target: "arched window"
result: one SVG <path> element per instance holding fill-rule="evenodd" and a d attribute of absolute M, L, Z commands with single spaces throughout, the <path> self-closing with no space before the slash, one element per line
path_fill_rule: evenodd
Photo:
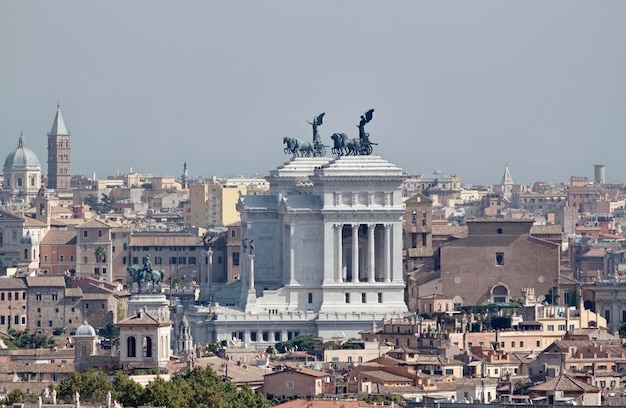
<path fill-rule="evenodd" d="M 147 337 L 149 336 L 143 338 L 143 356 L 146 357 L 152 357 L 152 344 L 151 337 Z"/>
<path fill-rule="evenodd" d="M 496 286 L 492 289 L 492 302 L 495 303 L 508 303 L 509 299 L 509 295 L 508 290 L 504 285 L 501 284 Z"/>
<path fill-rule="evenodd" d="M 127 357 L 136 357 L 136 341 L 135 337 L 132 336 L 127 338 Z"/>
<path fill-rule="evenodd" d="M 453 298 L 453 304 L 454 308 L 458 310 L 459 309 L 463 306 L 463 299 L 459 296 L 458 295 Z"/>

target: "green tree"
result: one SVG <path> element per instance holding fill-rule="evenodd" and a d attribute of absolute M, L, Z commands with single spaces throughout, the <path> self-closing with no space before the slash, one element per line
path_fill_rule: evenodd
<path fill-rule="evenodd" d="M 107 323 L 107 325 L 103 328 L 99 329 L 99 335 L 104 338 L 104 343 L 110 345 L 108 346 L 117 345 L 119 342 L 120 330 L 119 326 L 111 323 Z"/>
<path fill-rule="evenodd" d="M 144 389 L 144 404 L 150 406 L 174 408 L 191 408 L 190 402 L 194 400 L 193 396 L 189 391 L 188 384 L 177 381 L 166 381 L 161 377 L 157 377 L 154 381 L 150 382 Z"/>
<path fill-rule="evenodd" d="M 113 392 L 113 387 L 109 380 L 107 375 L 102 371 L 95 369 L 90 369 L 82 373 L 73 373 L 69 376 L 64 378 L 59 385 L 59 397 L 68 401 L 72 399 L 77 391 L 83 401 L 100 402 L 105 400 L 108 391 Z"/>
<path fill-rule="evenodd" d="M 4 342 L 10 348 L 47 348 L 54 347 L 56 344 L 52 336 L 41 333 L 35 333 L 31 334 L 28 330 L 21 331 L 17 330 L 10 330 L 9 333 L 11 337 Z"/>
<path fill-rule="evenodd" d="M 13 406 L 14 404 L 24 402 L 26 395 L 26 394 L 22 389 L 18 388 L 17 388 L 9 392 L 5 398 L 0 401 L 2 401 L 2 405 L 7 406 Z"/>
<path fill-rule="evenodd" d="M 124 406 L 129 407 L 135 407 L 143 404 L 143 394 L 144 390 L 142 386 L 134 380 L 130 379 L 127 373 L 121 371 L 117 373 L 112 385 L 114 390 L 112 393 L 112 398 L 118 401 Z"/>
<path fill-rule="evenodd" d="M 107 195 L 102 193 L 102 196 L 99 200 L 95 195 L 91 194 L 83 199 L 83 202 L 89 206 L 92 211 L 96 211 L 99 214 L 103 214 L 108 213 L 111 211 L 114 200 Z"/>
<path fill-rule="evenodd" d="M 91 194 L 89 195 L 83 199 L 83 202 L 90 207 L 91 210 L 96 211 L 98 204 L 98 199 L 95 195 Z"/>
<path fill-rule="evenodd" d="M 106 248 L 100 245 L 95 248 L 94 253 L 96 261 L 97 262 L 102 263 L 106 261 L 106 257 L 107 253 Z"/>
<path fill-rule="evenodd" d="M 315 337 L 316 336 L 308 334 L 310 335 L 300 335 L 290 340 L 283 342 L 277 343 L 275 347 L 279 353 L 283 353 L 287 350 L 291 350 L 292 349 L 300 351 L 304 351 L 313 350 L 313 346 Z"/>
<path fill-rule="evenodd" d="M 74 373 L 70 376 L 63 379 L 59 385 L 59 397 L 68 401 L 72 400 L 76 391 L 80 393 L 82 400 L 99 403 L 105 400 L 107 391 L 111 391 L 113 399 L 120 401 L 124 406 L 160 406 L 170 408 L 270 408 L 270 402 L 262 395 L 245 386 L 239 390 L 234 383 L 225 381 L 210 368 L 197 367 L 177 374 L 168 382 L 159 376 L 144 388 L 129 378 L 126 373 L 119 372 L 111 384 L 104 372 L 93 369 L 83 373 Z"/>

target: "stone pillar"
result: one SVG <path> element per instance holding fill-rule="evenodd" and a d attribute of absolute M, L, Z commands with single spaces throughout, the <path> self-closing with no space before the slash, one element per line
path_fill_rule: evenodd
<path fill-rule="evenodd" d="M 391 237 L 391 252 L 399 255 L 396 257 L 391 256 L 391 281 L 395 283 L 404 283 L 402 258 L 401 254 L 402 244 L 402 228 L 397 226 L 401 224 L 392 224 Z"/>
<path fill-rule="evenodd" d="M 283 270 L 283 282 L 285 286 L 291 282 L 289 278 L 290 274 L 289 270 L 290 264 L 290 256 L 289 247 L 290 239 L 289 235 L 290 231 L 288 225 L 283 225 L 283 248 L 282 252 Z"/>
<path fill-rule="evenodd" d="M 254 281 L 254 254 L 250 253 L 248 257 L 249 257 L 249 292 L 255 292 Z"/>
<path fill-rule="evenodd" d="M 359 255 L 358 234 L 359 224 L 352 224 L 352 278 L 352 282 L 359 282 Z"/>
<path fill-rule="evenodd" d="M 368 282 L 375 282 L 375 232 L 376 224 L 368 224 Z"/>
<path fill-rule="evenodd" d="M 384 227 L 384 282 L 391 282 L 390 276 L 391 266 L 391 232 L 392 224 L 385 224 Z"/>
<path fill-rule="evenodd" d="M 294 224 L 290 222 L 289 227 L 289 285 L 295 284 L 295 256 L 294 233 Z"/>
<path fill-rule="evenodd" d="M 335 240 L 334 239 L 335 247 L 335 282 L 343 283 L 343 247 L 342 236 L 343 224 L 334 224 Z"/>

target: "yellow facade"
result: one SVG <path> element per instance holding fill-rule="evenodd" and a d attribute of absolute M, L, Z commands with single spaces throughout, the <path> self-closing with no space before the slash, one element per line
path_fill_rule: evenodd
<path fill-rule="evenodd" d="M 186 226 L 206 227 L 209 226 L 213 227 L 229 225 L 240 221 L 240 215 L 236 208 L 236 205 L 240 194 L 244 195 L 247 194 L 247 187 L 239 185 L 223 184 L 218 181 L 194 184 L 189 186 L 189 203 L 184 206 L 184 218 Z"/>

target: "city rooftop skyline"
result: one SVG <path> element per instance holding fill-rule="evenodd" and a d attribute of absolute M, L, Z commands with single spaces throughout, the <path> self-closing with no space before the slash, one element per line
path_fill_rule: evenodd
<path fill-rule="evenodd" d="M 356 126 L 362 113 L 375 107 L 374 119 L 367 126 L 377 154 L 412 174 L 458 174 L 466 184 L 499 184 L 507 163 L 515 183 L 566 181 L 571 175 L 593 177 L 593 164 L 605 164 L 607 182 L 626 182 L 626 164 L 618 147 L 626 130 L 626 52 L 621 43 L 626 34 L 622 19 L 626 9 L 625 2 L 542 1 L 512 2 L 473 1 L 469 3 L 405 1 L 390 4 L 367 1 L 296 3 L 281 1 L 260 4 L 252 1 L 222 4 L 200 2 L 170 3 L 164 1 L 88 3 L 75 1 L 11 3 L 0 6 L 0 45 L 4 62 L 0 67 L 2 158 L 16 148 L 21 131 L 47 174 L 46 134 L 52 125 L 58 101 L 72 139 L 71 173 L 103 176 L 130 171 L 178 177 L 187 161 L 190 176 L 264 175 L 290 157 L 283 153 L 283 136 L 311 140 L 310 122 L 316 114 L 327 112 L 319 132 L 326 145 L 335 131 L 358 137 Z"/>

